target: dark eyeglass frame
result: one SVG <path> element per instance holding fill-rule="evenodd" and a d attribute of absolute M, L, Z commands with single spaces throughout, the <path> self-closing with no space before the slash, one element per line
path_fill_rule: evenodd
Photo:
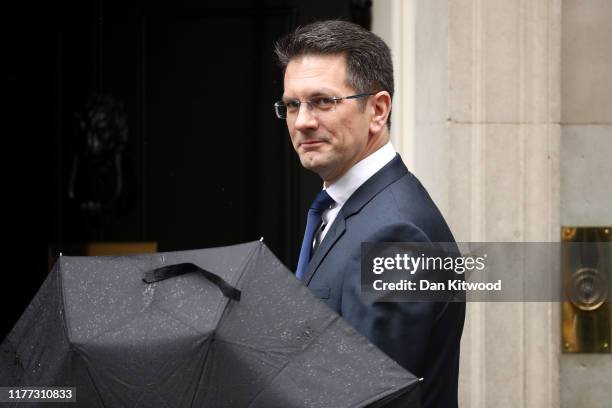
<path fill-rule="evenodd" d="M 336 97 L 318 96 L 314 97 L 310 100 L 303 101 L 297 100 L 292 100 L 287 103 L 295 103 L 298 105 L 292 107 L 293 111 L 293 114 L 297 114 L 302 104 L 306 103 L 310 110 L 318 109 L 320 111 L 325 111 L 334 110 L 338 102 L 347 99 L 357 99 L 377 94 L 378 92 L 363 93 L 342 97 Z M 276 101 L 274 105 L 276 116 L 280 119 L 286 120 L 288 116 L 288 105 L 283 101 Z M 320 103 L 325 100 L 332 101 L 329 106 L 322 107 L 321 105 L 316 106 L 316 102 Z"/>

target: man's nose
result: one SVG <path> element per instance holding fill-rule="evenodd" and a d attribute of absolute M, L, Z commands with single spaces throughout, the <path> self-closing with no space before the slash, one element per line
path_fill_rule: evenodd
<path fill-rule="evenodd" d="M 300 130 L 312 128 L 316 128 L 318 124 L 312 108 L 310 107 L 308 103 L 301 103 L 296 116 L 294 125 L 297 130 Z"/>

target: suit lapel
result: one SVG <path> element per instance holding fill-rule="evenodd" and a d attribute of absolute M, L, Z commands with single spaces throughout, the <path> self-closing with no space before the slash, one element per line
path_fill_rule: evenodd
<path fill-rule="evenodd" d="M 346 219 L 357 213 L 370 201 L 384 189 L 409 172 L 403 163 L 398 153 L 394 158 L 382 168 L 359 187 L 347 201 L 342 209 Z"/>
<path fill-rule="evenodd" d="M 346 219 L 357 213 L 373 198 L 386 187 L 409 172 L 403 163 L 398 153 L 395 158 L 393 159 L 355 191 L 343 206 L 322 242 L 315 252 L 313 257 L 309 263 L 302 281 L 307 285 L 311 281 L 320 264 L 336 243 L 344 234 L 346 230 Z"/>

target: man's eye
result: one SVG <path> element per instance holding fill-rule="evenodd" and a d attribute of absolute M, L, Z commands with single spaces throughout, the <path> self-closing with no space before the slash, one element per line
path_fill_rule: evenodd
<path fill-rule="evenodd" d="M 333 99 L 328 97 L 318 97 L 312 99 L 311 102 L 314 106 L 320 109 L 328 109 L 332 107 L 334 103 Z"/>
<path fill-rule="evenodd" d="M 293 110 L 297 111 L 299 109 L 299 105 L 300 105 L 299 101 L 289 101 L 285 103 L 285 104 L 288 110 Z"/>

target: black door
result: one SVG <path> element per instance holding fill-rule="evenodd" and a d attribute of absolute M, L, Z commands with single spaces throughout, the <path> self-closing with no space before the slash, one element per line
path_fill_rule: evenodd
<path fill-rule="evenodd" d="M 11 108 L 10 131 L 31 160 L 18 170 L 19 202 L 15 207 L 16 217 L 26 219 L 14 236 L 21 236 L 23 228 L 36 230 L 24 249 L 19 274 L 12 277 L 4 292 L 20 293 L 24 297 L 10 303 L 5 332 L 11 327 L 47 273 L 48 248 L 59 244 L 98 241 L 157 241 L 161 251 L 218 246 L 254 240 L 261 238 L 291 270 L 295 267 L 308 205 L 321 183 L 318 177 L 302 170 L 292 149 L 284 122 L 274 116 L 272 105 L 282 95 L 282 77 L 272 54 L 273 42 L 294 27 L 322 18 L 343 18 L 369 26 L 369 1 L 358 0 L 318 1 L 197 1 L 193 0 L 129 3 L 117 0 L 68 1 L 45 9 L 28 10 L 25 6 L 13 12 L 10 26 L 15 36 L 11 50 L 10 96 L 16 101 Z M 102 129 L 95 140 L 88 139 L 88 132 L 96 132 L 92 112 L 105 112 L 116 125 L 109 140 Z"/>

